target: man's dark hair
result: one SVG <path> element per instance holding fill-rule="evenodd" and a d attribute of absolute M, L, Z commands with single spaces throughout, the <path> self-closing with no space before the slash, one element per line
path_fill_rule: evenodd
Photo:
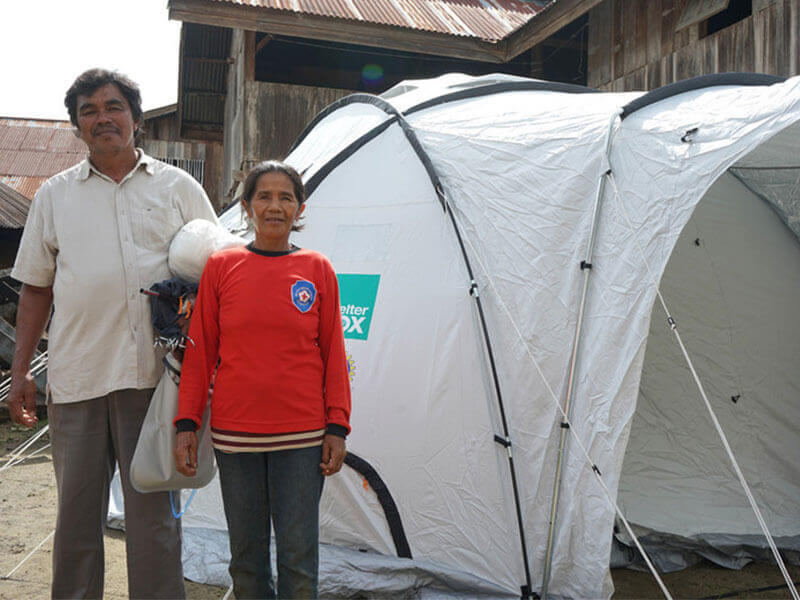
<path fill-rule="evenodd" d="M 139 124 L 134 134 L 139 135 L 143 120 L 143 112 L 141 104 L 141 95 L 138 85 L 126 76 L 118 72 L 95 68 L 86 71 L 77 77 L 65 94 L 64 103 L 68 110 L 71 123 L 78 128 L 77 99 L 79 95 L 90 95 L 104 85 L 113 84 L 118 88 L 129 104 L 132 112 L 133 120 Z"/>
<path fill-rule="evenodd" d="M 249 207 L 254 196 L 258 180 L 262 175 L 272 172 L 276 172 L 281 173 L 288 177 L 292 185 L 295 197 L 300 207 L 305 203 L 306 197 L 305 188 L 300 175 L 294 168 L 283 162 L 275 160 L 268 160 L 255 165 L 249 172 L 244 183 L 244 190 L 240 198 Z M 305 226 L 299 223 L 292 226 L 292 231 L 301 231 Z M 301 216 L 299 220 L 304 219 Z"/>

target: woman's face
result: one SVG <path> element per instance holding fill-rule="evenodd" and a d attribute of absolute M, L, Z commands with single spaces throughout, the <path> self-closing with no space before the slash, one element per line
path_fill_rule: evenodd
<path fill-rule="evenodd" d="M 288 176 L 280 172 L 267 172 L 258 177 L 249 205 L 245 204 L 245 210 L 254 223 L 257 240 L 264 242 L 281 250 L 288 246 L 289 235 L 296 220 L 304 210 L 305 206 L 300 206 L 295 194 L 292 182 Z"/>

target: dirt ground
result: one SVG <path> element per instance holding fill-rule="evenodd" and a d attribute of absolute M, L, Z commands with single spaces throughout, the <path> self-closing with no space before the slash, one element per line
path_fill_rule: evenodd
<path fill-rule="evenodd" d="M 51 535 L 55 521 L 55 487 L 49 447 L 35 456 L 0 472 L 0 600 L 48 598 L 52 541 Z M 674 598 L 791 598 L 777 567 L 772 564 L 752 564 L 739 571 L 728 570 L 706 563 L 675 573 L 664 575 L 664 581 Z M 127 579 L 124 554 L 124 533 L 109 529 L 105 536 L 106 564 L 105 599 L 127 598 Z M 652 575 L 625 569 L 614 569 L 612 573 L 616 590 L 614 599 L 663 598 Z M 33 434 L 29 431 L 12 424 L 0 413 L 0 469 L 7 463 L 10 453 Z M 223 598 L 227 589 L 186 581 L 187 596 L 192 599 L 208 600 Z M 50 443 L 46 434 L 27 451 L 27 455 Z M 800 581 L 800 567 L 788 566 L 793 581 Z M 8 574 L 32 551 L 32 556 L 7 579 Z M 33 550 L 43 541 L 39 550 Z"/>

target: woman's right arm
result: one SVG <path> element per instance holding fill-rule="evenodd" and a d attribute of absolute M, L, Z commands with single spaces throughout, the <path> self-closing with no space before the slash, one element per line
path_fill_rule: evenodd
<path fill-rule="evenodd" d="M 219 304 L 216 282 L 216 271 L 210 258 L 201 278 L 189 329 L 189 339 L 185 350 L 181 373 L 178 413 L 174 421 L 191 420 L 199 429 L 207 404 L 210 379 L 217 362 L 219 342 Z M 195 431 L 179 431 L 176 436 L 174 455 L 177 471 L 188 477 L 196 476 L 197 469 L 197 436 Z"/>
<path fill-rule="evenodd" d="M 208 393 L 211 377 L 217 363 L 219 346 L 219 305 L 216 263 L 212 257 L 208 261 L 201 278 L 189 329 L 189 341 L 187 341 L 181 373 L 178 412 L 174 422 L 184 419 L 191 419 L 199 429 L 208 400 Z"/>

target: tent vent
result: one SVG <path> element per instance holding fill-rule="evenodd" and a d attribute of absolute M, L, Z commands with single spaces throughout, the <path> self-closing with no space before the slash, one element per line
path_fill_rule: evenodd
<path fill-rule="evenodd" d="M 694 244 L 699 247 L 701 245 L 701 241 L 700 238 L 696 238 L 694 241 Z"/>
<path fill-rule="evenodd" d="M 677 328 L 677 324 L 673 317 L 669 316 L 667 319 L 668 322 L 670 326 L 671 330 L 675 330 Z"/>
<path fill-rule="evenodd" d="M 521 600 L 529 600 L 532 598 L 536 600 L 539 600 L 540 596 L 537 594 L 531 591 L 530 586 L 526 585 L 522 585 L 520 589 L 521 589 Z"/>
<path fill-rule="evenodd" d="M 477 298 L 479 295 L 477 283 L 473 280 L 472 280 L 470 285 L 469 294 Z"/>
<path fill-rule="evenodd" d="M 597 473 L 598 476 L 602 476 L 602 475 L 599 469 L 596 464 L 593 464 L 592 466 L 592 470 Z"/>
<path fill-rule="evenodd" d="M 699 128 L 695 127 L 686 131 L 684 135 L 681 137 L 681 141 L 685 143 L 690 143 L 694 141 L 694 137 L 697 132 Z"/>
<path fill-rule="evenodd" d="M 580 269 L 583 270 L 592 269 L 592 263 L 582 260 L 580 264 Z"/>
<path fill-rule="evenodd" d="M 731 400 L 733 403 L 737 403 L 741 396 L 740 394 L 736 394 L 738 395 L 731 396 Z"/>
<path fill-rule="evenodd" d="M 570 424 L 567 422 L 562 422 L 561 421 L 560 426 L 562 429 L 568 429 L 570 428 Z"/>

